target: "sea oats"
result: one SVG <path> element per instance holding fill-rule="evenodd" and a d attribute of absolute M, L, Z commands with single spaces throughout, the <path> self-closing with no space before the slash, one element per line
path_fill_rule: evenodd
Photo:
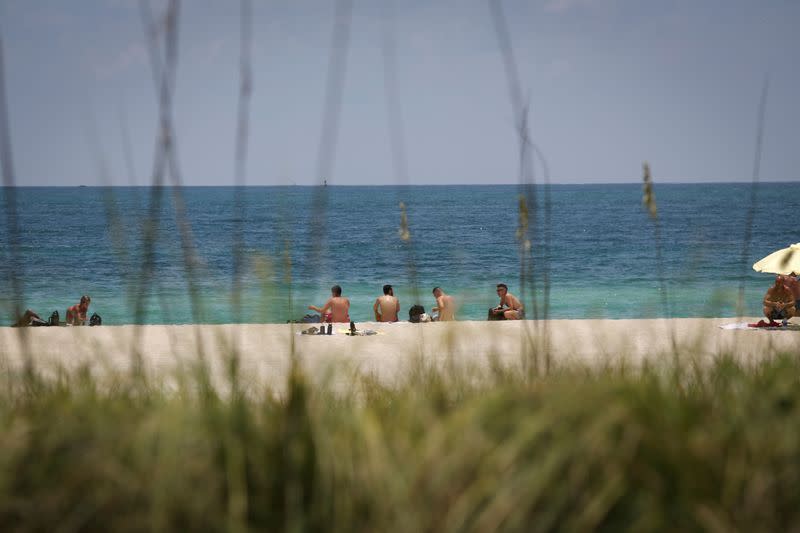
<path fill-rule="evenodd" d="M 643 166 L 643 204 L 647 209 L 651 218 L 657 218 L 657 207 L 654 193 L 652 187 L 652 180 L 650 168 L 648 163 L 644 161 Z"/>

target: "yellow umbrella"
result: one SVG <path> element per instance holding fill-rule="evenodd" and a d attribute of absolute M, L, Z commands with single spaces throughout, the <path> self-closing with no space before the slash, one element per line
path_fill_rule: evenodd
<path fill-rule="evenodd" d="M 788 275 L 789 274 L 800 274 L 800 242 L 785 248 L 774 252 L 754 264 L 753 269 L 759 272 Z"/>

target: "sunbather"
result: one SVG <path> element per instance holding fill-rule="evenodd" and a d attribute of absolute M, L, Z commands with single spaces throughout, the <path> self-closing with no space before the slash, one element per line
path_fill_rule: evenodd
<path fill-rule="evenodd" d="M 785 326 L 787 321 L 795 316 L 796 311 L 795 304 L 795 297 L 790 289 L 786 284 L 784 276 L 776 276 L 774 285 L 769 288 L 766 293 L 763 302 L 763 312 L 766 317 L 771 320 L 781 320 Z"/>
<path fill-rule="evenodd" d="M 525 318 L 524 307 L 520 300 L 510 293 L 509 294 L 507 285 L 501 283 L 496 285 L 496 291 L 500 299 L 500 303 L 498 307 L 495 308 L 491 311 L 496 315 L 503 315 L 504 320 L 519 320 Z"/>
<path fill-rule="evenodd" d="M 66 312 L 66 323 L 69 325 L 86 325 L 87 321 L 87 314 L 91 299 L 89 295 L 82 295 L 79 303 L 68 308 Z"/>
<path fill-rule="evenodd" d="M 308 308 L 321 314 L 322 318 L 321 322 L 330 322 L 345 323 L 350 322 L 349 313 L 350 302 L 349 299 L 341 296 L 342 290 L 339 285 L 334 285 L 331 289 L 332 296 L 322 307 L 318 307 L 311 305 Z"/>

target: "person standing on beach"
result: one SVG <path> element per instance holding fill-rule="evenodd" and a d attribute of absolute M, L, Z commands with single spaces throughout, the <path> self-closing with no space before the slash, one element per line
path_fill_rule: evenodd
<path fill-rule="evenodd" d="M 784 276 L 776 276 L 774 285 L 769 288 L 766 293 L 763 302 L 763 314 L 770 320 L 782 320 L 785 325 L 789 319 L 795 316 L 795 298 L 792 292 L 785 282 Z"/>
<path fill-rule="evenodd" d="M 383 286 L 383 296 L 377 298 L 373 307 L 376 322 L 397 322 L 400 308 L 399 299 L 394 296 L 393 289 L 391 285 L 388 284 Z"/>
<path fill-rule="evenodd" d="M 348 298 L 342 297 L 342 288 L 338 285 L 334 285 L 331 289 L 332 296 L 321 308 L 313 305 L 309 305 L 308 309 L 313 310 L 321 314 L 323 322 L 329 321 L 338 323 L 341 322 L 345 323 L 350 322 L 349 313 L 350 302 Z"/>
<path fill-rule="evenodd" d="M 435 287 L 432 292 L 436 300 L 437 305 L 432 308 L 432 312 L 438 312 L 438 321 L 454 321 L 455 319 L 456 305 L 455 300 L 452 296 L 448 295 L 439 287 Z"/>
<path fill-rule="evenodd" d="M 66 312 L 66 323 L 69 325 L 85 325 L 87 320 L 87 314 L 91 299 L 89 295 L 82 295 L 79 303 L 68 308 Z"/>
<path fill-rule="evenodd" d="M 520 320 L 525 318 L 524 307 L 518 298 L 508 292 L 508 286 L 502 283 L 496 284 L 496 291 L 500 299 L 500 305 L 492 310 L 495 315 L 502 314 L 506 320 Z"/>

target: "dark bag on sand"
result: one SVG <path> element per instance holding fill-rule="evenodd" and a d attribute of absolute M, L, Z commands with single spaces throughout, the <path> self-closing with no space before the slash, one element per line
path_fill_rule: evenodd
<path fill-rule="evenodd" d="M 412 323 L 420 323 L 420 316 L 425 313 L 424 307 L 420 305 L 413 305 L 409 310 L 409 321 Z"/>
<path fill-rule="evenodd" d="M 320 315 L 314 314 L 308 314 L 297 320 L 295 319 L 287 320 L 286 323 L 298 324 L 313 324 L 320 323 L 321 319 Z"/>
<path fill-rule="evenodd" d="M 506 320 L 506 319 L 503 313 L 497 313 L 493 312 L 498 308 L 490 308 L 488 312 L 488 315 L 487 320 L 492 321 L 501 321 Z"/>
<path fill-rule="evenodd" d="M 51 315 L 48 321 L 48 325 L 51 326 L 57 326 L 59 325 L 60 315 L 59 317 L 59 313 L 56 309 Z"/>
<path fill-rule="evenodd" d="M 89 326 L 98 326 L 102 325 L 102 318 L 96 313 L 95 313 L 90 317 L 89 322 Z"/>

